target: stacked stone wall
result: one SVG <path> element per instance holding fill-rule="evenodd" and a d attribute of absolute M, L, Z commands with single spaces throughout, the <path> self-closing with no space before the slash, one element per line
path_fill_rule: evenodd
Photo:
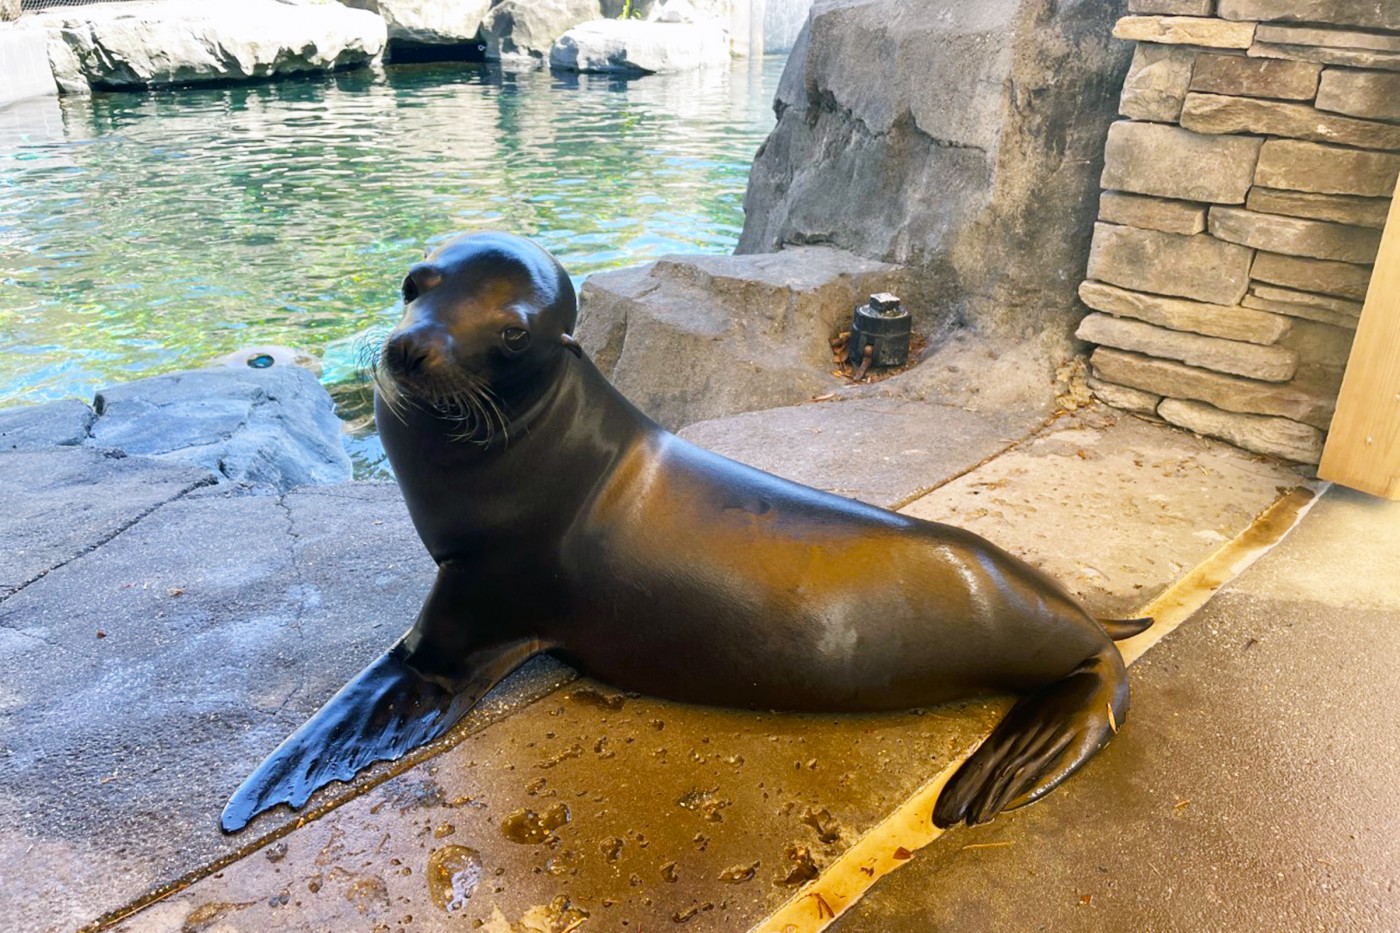
<path fill-rule="evenodd" d="M 1120 101 L 1121 120 L 1108 131 L 1098 219 L 1080 297 L 1090 310 L 1076 334 L 1093 345 L 1090 385 L 1099 399 L 1261 452 L 1313 464 L 1319 459 L 1400 166 L 1400 0 L 1132 0 L 1113 34 L 1138 42 Z"/>

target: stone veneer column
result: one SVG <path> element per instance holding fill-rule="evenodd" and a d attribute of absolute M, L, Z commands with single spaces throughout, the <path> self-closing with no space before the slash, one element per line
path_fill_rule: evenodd
<path fill-rule="evenodd" d="M 1108 133 L 1100 210 L 1081 298 L 1092 310 L 1077 335 L 1093 344 L 1091 387 L 1101 400 L 1254 450 L 1312 464 L 1318 462 L 1400 164 L 1400 0 L 1132 0 L 1113 34 L 1138 43 L 1120 102 L 1121 120 Z"/>

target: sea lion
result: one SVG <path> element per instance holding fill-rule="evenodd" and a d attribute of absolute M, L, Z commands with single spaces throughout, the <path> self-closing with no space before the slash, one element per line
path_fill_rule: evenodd
<path fill-rule="evenodd" d="M 416 529 L 439 568 L 435 583 L 409 632 L 277 748 L 232 796 L 221 818 L 224 831 L 237 831 L 260 811 L 284 802 L 299 808 L 317 788 L 439 736 L 507 674 L 537 652 L 557 652 L 585 674 L 624 689 L 691 702 L 766 709 L 848 711 L 911 708 L 990 691 L 1016 691 L 1025 695 L 947 785 L 933 811 L 936 824 L 977 823 L 1046 794 L 1104 746 L 1128 717 L 1129 689 L 1123 659 L 1111 640 L 1145 629 L 1150 620 L 1097 622 L 1056 582 L 976 535 L 801 486 L 693 446 L 655 425 L 611 386 L 572 339 L 578 304 L 568 274 L 546 251 L 518 236 L 485 232 L 454 239 L 411 268 L 403 282 L 404 316 L 386 339 L 374 368 L 378 427 Z"/>

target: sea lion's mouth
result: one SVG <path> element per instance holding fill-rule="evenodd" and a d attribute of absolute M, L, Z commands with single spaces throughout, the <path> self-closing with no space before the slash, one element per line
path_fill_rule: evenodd
<path fill-rule="evenodd" d="M 389 410 L 404 421 L 410 409 L 428 414 L 453 424 L 451 438 L 488 446 L 499 437 L 509 442 L 509 422 L 498 396 L 481 377 L 459 366 L 416 367 L 413 372 L 407 372 L 384 352 L 385 343 L 374 349 L 366 367 L 381 399 Z"/>

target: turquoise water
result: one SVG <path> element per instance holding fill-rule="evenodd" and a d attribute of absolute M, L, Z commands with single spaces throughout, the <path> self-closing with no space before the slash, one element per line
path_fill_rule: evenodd
<path fill-rule="evenodd" d="M 396 320 L 402 271 L 433 245 L 461 231 L 497 228 L 535 237 L 578 277 L 672 252 L 728 252 L 738 238 L 750 159 L 773 124 L 771 103 L 783 62 L 780 58 L 690 74 L 623 79 L 502 73 L 482 66 L 405 66 L 265 84 L 101 95 L 19 108 L 0 121 L 0 406 L 91 395 L 103 384 L 198 365 L 226 352 L 256 344 L 285 344 L 324 359 L 323 381 L 334 387 L 353 380 L 355 337 Z"/>

